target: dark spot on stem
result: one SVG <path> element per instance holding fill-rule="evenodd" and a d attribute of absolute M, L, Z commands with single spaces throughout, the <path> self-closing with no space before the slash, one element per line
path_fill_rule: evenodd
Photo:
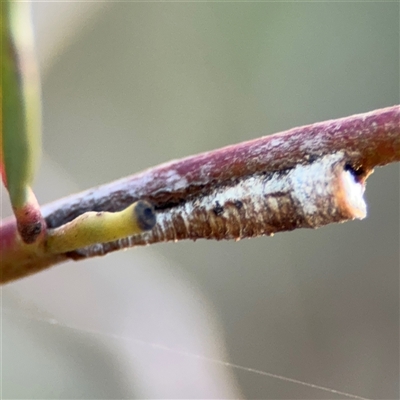
<path fill-rule="evenodd" d="M 222 213 L 223 215 L 224 209 L 217 200 L 213 209 L 214 214 L 217 216 L 221 215 Z"/>
<path fill-rule="evenodd" d="M 307 162 L 311 164 L 318 160 L 319 157 L 317 155 L 313 154 L 309 154 L 307 157 Z"/>
<path fill-rule="evenodd" d="M 137 221 L 139 228 L 145 231 L 151 230 L 155 226 L 156 222 L 156 216 L 154 208 L 149 202 L 142 200 L 138 201 L 134 210 Z"/>
<path fill-rule="evenodd" d="M 349 163 L 346 163 L 344 167 L 345 172 L 346 171 L 349 171 L 354 177 L 357 182 L 360 182 L 367 175 L 364 169 L 360 166 L 355 166 Z"/>
<path fill-rule="evenodd" d="M 21 237 L 24 242 L 28 244 L 34 243 L 41 232 L 42 230 L 42 225 L 41 221 L 37 221 L 37 222 L 29 224 L 18 224 L 18 230 Z"/>
<path fill-rule="evenodd" d="M 237 200 L 234 202 L 235 207 L 238 209 L 238 210 L 242 208 L 243 207 L 243 203 L 241 201 Z"/>

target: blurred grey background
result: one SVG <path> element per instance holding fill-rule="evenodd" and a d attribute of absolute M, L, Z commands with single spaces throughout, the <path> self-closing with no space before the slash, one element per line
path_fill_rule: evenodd
<path fill-rule="evenodd" d="M 2 397 L 14 399 L 221 398 L 308 399 L 343 399 L 347 397 L 205 360 L 194 355 L 227 362 L 374 399 L 399 399 L 399 165 L 377 169 L 367 182 L 368 219 L 312 231 L 303 230 L 239 242 L 185 242 L 134 249 L 79 263 L 67 263 L 3 288 L 2 367 Z M 169 160 L 310 123 L 399 104 L 399 2 L 189 3 L 38 2 L 32 5 L 43 86 L 44 154 L 36 190 L 42 204 L 64 195 L 122 177 Z M 8 213 L 3 193 L 3 215 Z"/>

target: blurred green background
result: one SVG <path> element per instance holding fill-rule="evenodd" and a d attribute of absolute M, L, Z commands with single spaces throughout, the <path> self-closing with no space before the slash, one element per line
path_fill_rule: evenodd
<path fill-rule="evenodd" d="M 181 354 L 192 353 L 378 400 L 399 398 L 399 166 L 393 165 L 378 170 L 367 180 L 368 219 L 312 231 L 303 230 L 239 242 L 186 242 L 135 249 L 80 263 L 69 263 L 3 288 L 2 396 L 9 399 L 36 398 L 46 399 L 189 398 L 341 399 L 345 397 Z M 42 76 L 45 156 L 35 190 L 41 203 L 136 172 L 158 163 L 306 124 L 399 104 L 399 2 L 156 3 L 33 3 L 33 14 Z M 3 214 L 9 213 L 4 199 Z"/>

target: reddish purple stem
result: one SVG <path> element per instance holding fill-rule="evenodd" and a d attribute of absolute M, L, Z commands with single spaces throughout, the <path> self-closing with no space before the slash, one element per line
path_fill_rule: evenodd
<path fill-rule="evenodd" d="M 340 152 L 344 154 L 344 167 L 351 170 L 362 184 L 374 167 L 400 161 L 400 107 L 397 105 L 367 113 L 295 128 L 285 132 L 265 137 L 163 164 L 126 178 L 64 198 L 42 207 L 42 212 L 48 228 L 56 228 L 70 221 L 87 211 L 118 211 L 141 199 L 150 201 L 160 213 L 168 213 L 177 219 L 181 218 L 179 211 L 186 203 L 195 204 L 197 199 L 212 195 L 220 187 L 231 185 L 244 178 L 259 174 L 286 173 L 297 166 L 310 164 L 326 155 Z M 15 218 L 3 222 L 0 228 L 1 263 L 0 272 L 2 283 L 22 277 L 73 257 L 78 257 L 80 252 L 54 255 L 48 253 L 43 243 L 34 248 L 21 244 L 16 227 Z M 132 243 L 127 239 L 119 248 Z M 193 213 L 194 223 L 201 224 Z M 89 251 L 84 256 L 97 254 Z M 116 248 L 102 246 L 103 250 Z M 171 221 L 172 225 L 177 221 Z"/>
<path fill-rule="evenodd" d="M 234 145 L 167 163 L 119 180 L 63 199 L 42 208 L 43 214 L 50 228 L 60 226 L 86 211 L 119 211 L 138 199 L 146 199 L 153 203 L 156 209 L 163 209 L 182 203 L 189 197 L 207 193 L 211 187 L 228 181 L 261 172 L 271 172 L 289 169 L 300 163 L 307 163 L 326 154 L 344 151 L 348 156 L 348 165 L 358 173 L 360 180 L 365 179 L 375 166 L 380 166 L 400 160 L 400 106 L 395 106 L 366 113 L 295 128 L 288 131 Z"/>

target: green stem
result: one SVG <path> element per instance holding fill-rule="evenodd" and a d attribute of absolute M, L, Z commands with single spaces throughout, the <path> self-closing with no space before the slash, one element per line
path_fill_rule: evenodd
<path fill-rule="evenodd" d="M 119 212 L 87 212 L 68 223 L 54 230 L 48 230 L 48 234 L 46 242 L 47 250 L 51 253 L 65 253 L 98 243 L 105 243 L 142 233 L 153 228 L 156 222 L 154 210 L 151 204 L 145 201 L 139 201 Z"/>
<path fill-rule="evenodd" d="M 8 1 L 1 1 L 1 73 L 2 77 L 1 86 L 2 114 L 0 161 L 3 180 L 8 190 L 12 206 L 18 222 L 18 230 L 23 240 L 27 243 L 31 243 L 37 240 L 45 224 L 41 216 L 40 209 L 31 188 L 40 153 L 41 119 L 40 92 L 40 84 L 37 64 L 35 59 L 31 21 L 30 8 L 28 3 Z"/>

